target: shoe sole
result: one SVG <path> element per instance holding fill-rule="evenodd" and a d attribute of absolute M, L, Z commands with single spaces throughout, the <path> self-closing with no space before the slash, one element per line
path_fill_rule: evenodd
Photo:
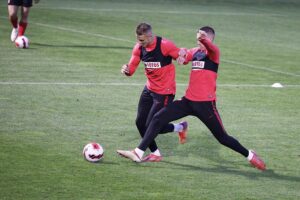
<path fill-rule="evenodd" d="M 120 156 L 131 160 L 132 161 L 138 163 L 142 162 L 142 160 L 140 161 L 136 161 L 127 156 L 126 156 L 119 152 L 117 152 Z"/>
<path fill-rule="evenodd" d="M 160 162 L 162 159 L 158 160 L 144 160 L 141 162 Z"/>

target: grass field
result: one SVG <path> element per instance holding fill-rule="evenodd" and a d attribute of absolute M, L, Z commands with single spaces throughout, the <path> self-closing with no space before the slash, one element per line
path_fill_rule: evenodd
<path fill-rule="evenodd" d="M 166 200 L 197 199 L 205 200 L 284 199 L 300 199 L 300 69 L 300 2 L 296 0 L 249 0 L 245 1 L 231 0 L 226 1 L 158 0 L 153 1 L 139 0 L 122 1 L 96 0 L 43 0 L 31 9 L 27 35 L 31 42 L 29 50 L 16 49 L 10 41 L 11 27 L 7 19 L 7 1 L 0 2 L 0 199 L 103 199 L 107 200 L 160 199 Z M 218 108 L 227 131 L 248 148 L 254 149 L 265 160 L 268 170 L 262 172 L 252 168 L 244 158 L 229 149 L 219 145 L 203 124 L 193 117 L 186 117 L 190 124 L 188 143 L 179 146 L 176 134 L 168 134 L 157 137 L 157 142 L 164 157 L 163 162 L 136 164 L 116 155 L 116 149 L 130 149 L 136 147 L 140 138 L 134 123 L 137 104 L 145 80 L 142 64 L 134 76 L 129 78 L 120 74 L 120 67 L 129 60 L 135 41 L 134 27 L 143 20 L 152 24 L 155 33 L 172 40 L 179 46 L 190 48 L 195 46 L 195 31 L 202 25 L 212 25 L 216 31 L 215 43 L 219 45 L 222 54 L 218 83 Z M 100 164 L 87 163 L 81 155 L 82 147 L 90 141 L 98 141 L 105 149 L 105 158 Z M 184 94 L 190 68 L 177 66 L 177 99 Z M 269 87 L 276 82 L 283 84 L 283 88 Z"/>

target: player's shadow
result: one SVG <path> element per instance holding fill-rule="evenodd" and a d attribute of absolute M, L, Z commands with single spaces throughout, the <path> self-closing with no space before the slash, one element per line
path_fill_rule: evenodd
<path fill-rule="evenodd" d="M 212 166 L 208 167 L 194 165 L 184 164 L 176 162 L 172 162 L 164 160 L 160 162 L 168 164 L 168 168 L 173 168 L 185 170 L 192 170 L 196 172 L 202 171 L 203 172 L 225 174 L 230 174 L 235 175 L 244 176 L 250 179 L 254 179 L 258 178 L 263 177 L 274 179 L 291 181 L 296 182 L 300 182 L 300 177 L 296 176 L 290 176 L 278 174 L 271 169 L 268 169 L 262 172 L 258 171 L 242 171 L 234 167 L 234 163 L 229 160 L 224 159 L 220 154 L 221 148 L 226 148 L 221 145 L 205 130 L 193 135 L 193 138 L 190 137 L 188 143 L 185 145 L 180 146 L 180 149 L 174 149 L 177 145 L 178 147 L 177 140 L 171 140 L 167 136 L 161 138 L 162 149 L 169 153 L 164 154 L 165 157 L 171 156 L 174 154 L 178 156 L 186 157 L 187 152 L 191 155 L 204 158 L 211 161 L 216 164 Z M 245 161 L 244 166 L 251 168 L 250 164 Z M 149 166 L 144 165 L 145 168 Z M 156 165 L 155 167 L 160 167 Z"/>
<path fill-rule="evenodd" d="M 120 46 L 109 46 L 93 45 L 80 45 L 64 44 L 52 44 L 36 43 L 32 43 L 30 44 L 34 46 L 47 47 L 64 48 L 93 48 L 97 49 L 95 48 L 106 49 L 130 49 L 131 51 L 132 47 Z"/>
<path fill-rule="evenodd" d="M 204 129 L 199 131 L 195 134 L 191 132 L 189 132 L 193 134 L 193 136 L 188 137 L 188 141 L 187 144 L 182 145 L 178 145 L 178 140 L 169 138 L 170 136 L 161 137 L 161 142 L 160 142 L 162 149 L 164 149 L 166 153 L 165 152 L 164 156 L 170 156 L 174 155 L 178 156 L 185 157 L 187 152 L 188 152 L 188 154 L 203 158 L 211 161 L 217 163 L 229 164 L 231 162 L 230 161 L 223 158 L 220 154 L 221 149 L 225 147 L 218 143 L 216 140 L 208 130 Z M 174 150 L 174 147 L 178 147 L 176 148 Z"/>
<path fill-rule="evenodd" d="M 290 181 L 296 182 L 300 182 L 300 177 L 294 176 L 281 175 L 276 173 L 272 169 L 268 169 L 262 172 L 258 171 L 254 172 L 250 171 L 242 171 L 235 169 L 232 167 L 230 167 L 222 165 L 214 165 L 214 167 L 208 168 L 209 167 L 204 167 L 180 163 L 167 161 L 161 161 L 161 162 L 179 167 L 185 170 L 202 171 L 212 173 L 224 173 L 228 174 L 244 176 L 250 179 L 254 179 L 262 177 L 274 179 Z"/>

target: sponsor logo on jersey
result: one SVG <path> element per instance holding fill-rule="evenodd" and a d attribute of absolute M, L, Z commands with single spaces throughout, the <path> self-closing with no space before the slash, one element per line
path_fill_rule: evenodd
<path fill-rule="evenodd" d="M 192 64 L 192 68 L 193 70 L 197 70 L 204 69 L 205 63 L 204 61 L 193 61 Z"/>
<path fill-rule="evenodd" d="M 161 63 L 159 62 L 144 62 L 145 68 L 154 69 L 161 68 Z"/>

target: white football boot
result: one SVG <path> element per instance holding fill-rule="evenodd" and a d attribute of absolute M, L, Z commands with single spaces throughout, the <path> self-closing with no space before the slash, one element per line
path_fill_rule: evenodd
<path fill-rule="evenodd" d="M 124 157 L 138 163 L 142 162 L 142 160 L 137 154 L 134 150 L 130 151 L 122 150 L 117 150 L 117 153 L 123 157 Z"/>
<path fill-rule="evenodd" d="M 11 34 L 11 41 L 14 42 L 18 36 L 18 28 L 13 28 Z"/>

